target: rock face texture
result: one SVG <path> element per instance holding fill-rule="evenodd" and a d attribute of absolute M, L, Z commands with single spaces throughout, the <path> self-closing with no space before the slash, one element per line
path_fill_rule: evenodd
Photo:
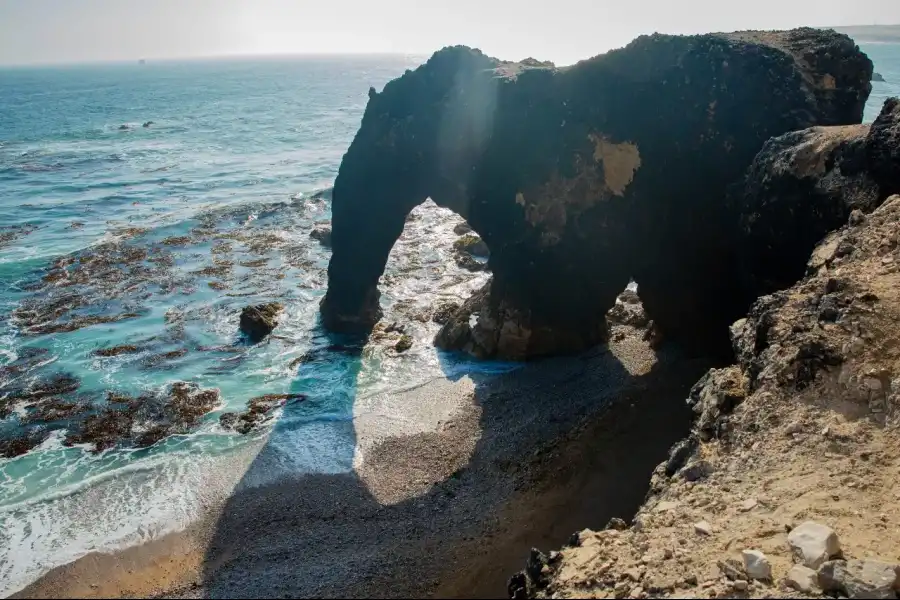
<path fill-rule="evenodd" d="M 745 278 L 743 284 L 744 302 L 748 307 L 757 297 L 790 287 L 803 276 L 811 250 L 825 235 L 846 223 L 853 210 L 871 212 L 890 194 L 900 192 L 900 101 L 889 98 L 874 124 L 840 127 L 817 127 L 789 133 L 768 141 L 752 163 L 743 181 L 732 189 L 730 208 L 740 226 L 735 238 L 741 276 Z"/>
<path fill-rule="evenodd" d="M 387 84 L 380 94 L 371 89 L 361 127 L 343 159 L 333 191 L 333 248 L 327 293 L 322 304 L 323 325 L 335 331 L 368 333 L 380 316 L 377 282 L 409 211 L 427 198 L 462 215 L 489 248 L 493 283 L 447 324 L 438 341 L 449 348 L 467 348 L 477 355 L 519 358 L 580 350 L 605 338 L 605 314 L 631 277 L 641 285 L 641 300 L 659 330 L 702 347 L 727 346 L 724 326 L 744 311 L 735 265 L 733 217 L 725 201 L 728 186 L 737 181 L 768 138 L 811 126 L 858 124 L 871 86 L 872 64 L 848 37 L 828 31 L 801 29 L 785 32 L 751 32 L 694 36 L 642 36 L 624 48 L 560 69 L 536 61 L 505 63 L 463 46 L 438 51 L 422 66 Z"/>
<path fill-rule="evenodd" d="M 276 302 L 252 306 L 248 306 L 243 309 L 240 315 L 239 328 L 251 342 L 255 343 L 260 341 L 268 335 L 278 324 L 278 315 L 283 311 L 283 305 Z"/>
<path fill-rule="evenodd" d="M 900 357 L 900 196 L 895 194 L 869 214 L 855 213 L 849 223 L 822 239 L 808 261 L 806 277 L 792 287 L 757 299 L 747 315 L 730 328 L 738 364 L 710 371 L 692 390 L 690 401 L 699 415 L 691 436 L 672 448 L 669 458 L 655 469 L 647 498 L 626 530 L 581 531 L 536 578 L 526 569 L 514 581 L 517 592 L 539 597 L 734 597 L 816 597 L 834 591 L 851 598 L 896 598 L 900 587 L 898 509 L 895 492 L 900 480 Z M 756 577 L 755 551 L 763 552 L 771 568 L 771 580 Z M 708 523 L 710 535 L 695 535 L 696 523 Z"/>

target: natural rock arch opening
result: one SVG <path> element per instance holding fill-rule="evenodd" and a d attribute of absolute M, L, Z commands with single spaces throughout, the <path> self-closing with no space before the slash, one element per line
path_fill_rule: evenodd
<path fill-rule="evenodd" d="M 465 47 L 446 48 L 370 97 L 360 128 L 341 165 L 333 193 L 333 254 L 329 269 L 329 288 L 322 304 L 323 324 L 333 330 L 367 333 L 380 316 L 377 282 L 409 211 L 428 197 L 463 216 L 491 249 L 492 282 L 462 308 L 480 313 L 478 328 L 460 326 L 449 346 L 472 342 L 475 355 L 520 358 L 577 351 L 603 340 L 606 313 L 632 277 L 640 283 L 643 305 L 665 334 L 706 351 L 730 353 L 726 327 L 747 309 L 735 241 L 739 227 L 725 197 L 768 138 L 812 125 L 860 122 L 873 66 L 847 36 L 804 28 L 791 32 L 641 37 L 625 48 L 560 70 L 538 63 L 507 64 Z"/>

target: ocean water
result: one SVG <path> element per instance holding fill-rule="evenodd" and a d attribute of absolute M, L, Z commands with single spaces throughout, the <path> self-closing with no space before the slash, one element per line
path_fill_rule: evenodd
<path fill-rule="evenodd" d="M 5 396 L 8 410 L 0 419 L 0 443 L 28 432 L 39 445 L 28 453 L 0 461 L 0 595 L 26 584 L 42 572 L 86 553 L 144 541 L 188 524 L 212 498 L 238 482 L 228 465 L 265 444 L 274 461 L 269 479 L 290 473 L 350 471 L 357 456 L 353 420 L 365 416 L 401 423 L 411 411 L 383 392 L 417 385 L 459 371 L 505 369 L 508 365 L 470 365 L 437 353 L 430 343 L 439 326 L 429 320 L 427 310 L 442 299 L 462 300 L 488 276 L 458 268 L 450 254 L 458 217 L 429 203 L 416 209 L 391 256 L 382 284 L 388 318 L 404 324 L 415 345 L 401 356 L 392 349 L 400 333 L 389 333 L 361 349 L 347 348 L 319 328 L 316 309 L 324 291 L 329 250 L 309 235 L 313 227 L 330 222 L 329 188 L 361 118 L 370 85 L 377 88 L 422 61 L 412 57 L 204 61 L 0 70 L 0 408 Z M 109 404 L 109 394 L 164 394 L 174 382 L 188 382 L 220 393 L 213 411 L 188 428 L 149 446 L 131 441 L 100 451 L 66 438 L 70 429 L 89 424 L 89 412 L 51 422 L 34 416 L 41 399 L 9 403 L 11 397 L 62 375 L 68 382 L 64 397 L 97 412 Z M 270 421 L 248 436 L 221 427 L 222 412 L 246 410 L 250 398 L 283 393 L 305 394 L 306 400 L 275 410 Z M 238 314 L 245 305 L 274 299 L 286 307 L 276 334 L 256 346 L 238 336 Z M 96 350 L 131 345 L 128 353 L 98 357 Z"/>
<path fill-rule="evenodd" d="M 401 322 L 415 345 L 402 355 L 392 349 L 400 334 L 388 331 L 362 348 L 349 348 L 317 326 L 317 307 L 324 290 L 329 251 L 308 234 L 331 218 L 328 189 L 362 116 L 369 86 L 378 87 L 422 61 L 416 57 L 339 58 L 200 61 L 0 70 L 0 401 L 55 381 L 75 403 L 100 412 L 118 395 L 164 394 L 174 382 L 188 382 L 220 394 L 211 413 L 151 446 L 131 439 L 101 451 L 66 437 L 71 429 L 85 426 L 91 412 L 37 419 L 34 412 L 44 399 L 8 403 L 8 414 L 0 413 L 0 442 L 28 433 L 35 449 L 0 462 L 0 595 L 22 587 L 47 570 L 90 552 L 146 541 L 186 525 L 241 479 L 239 465 L 266 444 L 272 468 L 250 484 L 302 472 L 347 473 L 359 458 L 353 422 L 365 416 L 408 431 L 410 409 L 389 392 L 466 372 L 506 370 L 512 365 L 469 362 L 437 352 L 429 343 L 438 327 L 428 319 L 428 310 L 443 300 L 462 300 L 488 276 L 457 267 L 450 252 L 459 218 L 428 203 L 415 210 L 392 253 L 382 284 L 387 321 Z M 222 427 L 218 419 L 224 412 L 245 410 L 252 397 L 283 393 L 305 394 L 306 400 L 277 409 L 263 426 L 246 436 Z M 280 325 L 268 340 L 252 346 L 238 337 L 238 314 L 246 304 L 274 300 L 286 305 Z M 863 45 L 888 83 L 875 83 L 865 119 L 874 119 L 885 97 L 900 94 L 900 44 Z M 133 347 L 113 357 L 96 351 L 126 345 Z"/>

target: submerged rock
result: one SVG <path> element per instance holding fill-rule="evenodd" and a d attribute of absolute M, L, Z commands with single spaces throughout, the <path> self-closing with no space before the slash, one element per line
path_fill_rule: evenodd
<path fill-rule="evenodd" d="M 881 74 L 877 72 L 873 72 L 872 79 L 873 82 L 884 82 L 886 81 L 882 74 Z"/>
<path fill-rule="evenodd" d="M 124 354 L 130 354 L 139 352 L 143 349 L 139 346 L 128 344 L 121 345 L 107 348 L 101 348 L 94 351 L 93 354 L 99 357 L 112 357 Z"/>
<path fill-rule="evenodd" d="M 451 301 L 439 305 L 432 315 L 432 322 L 442 325 L 446 324 L 459 309 L 460 307 L 459 303 Z"/>
<path fill-rule="evenodd" d="M 331 247 L 332 230 L 330 226 L 324 225 L 316 225 L 310 233 L 310 238 L 317 240 L 325 247 Z"/>
<path fill-rule="evenodd" d="M 324 326 L 334 331 L 369 333 L 380 317 L 378 281 L 410 211 L 427 198 L 460 214 L 491 249 L 490 302 L 478 312 L 479 332 L 470 346 L 481 355 L 523 358 L 544 354 L 578 351 L 606 339 L 605 314 L 631 278 L 641 283 L 641 298 L 654 323 L 668 336 L 707 350 L 728 348 L 726 326 L 746 310 L 734 257 L 734 216 L 721 200 L 768 138 L 813 125 L 859 124 L 871 84 L 872 63 L 847 36 L 816 29 L 800 29 L 787 32 L 751 32 L 690 36 L 644 35 L 625 47 L 562 69 L 535 61 L 525 65 L 499 61 L 470 48 L 448 47 L 434 54 L 424 65 L 387 84 L 380 94 L 371 89 L 362 124 L 342 162 L 333 193 L 333 246 L 327 293 L 321 305 Z M 461 334 L 466 327 L 461 322 L 450 328 Z M 440 339 L 459 338 L 446 329 Z"/>
<path fill-rule="evenodd" d="M 241 413 L 229 412 L 221 414 L 219 421 L 222 428 L 231 429 L 245 435 L 249 433 L 270 419 L 272 412 L 288 403 L 304 401 L 307 397 L 303 394 L 291 393 L 283 394 L 270 394 L 254 398 L 249 401 L 247 410 Z"/>
<path fill-rule="evenodd" d="M 240 330 L 254 343 L 259 341 L 266 337 L 278 324 L 277 316 L 283 311 L 283 305 L 275 302 L 252 306 L 248 306 L 243 309 L 240 316 Z"/>
<path fill-rule="evenodd" d="M 399 353 L 405 352 L 411 348 L 413 344 L 413 340 L 412 337 L 404 333 L 394 346 L 395 351 Z"/>

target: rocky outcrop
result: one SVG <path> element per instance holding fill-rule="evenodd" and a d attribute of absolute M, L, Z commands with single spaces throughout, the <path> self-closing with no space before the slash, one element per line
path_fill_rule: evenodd
<path fill-rule="evenodd" d="M 896 598 L 900 585 L 896 548 L 900 546 L 900 531 L 893 525 L 900 517 L 895 495 L 900 475 L 894 467 L 900 460 L 900 328 L 900 195 L 894 195 L 868 215 L 856 211 L 847 224 L 823 238 L 808 261 L 806 277 L 790 288 L 757 299 L 749 313 L 730 328 L 738 364 L 709 372 L 692 390 L 688 401 L 698 415 L 691 436 L 673 447 L 669 457 L 653 474 L 647 499 L 625 530 L 581 531 L 535 575 L 528 568 L 511 579 L 511 593 L 536 597 L 813 597 L 836 593 L 853 598 Z"/>
<path fill-rule="evenodd" d="M 283 311 L 283 305 L 275 302 L 251 306 L 247 306 L 241 311 L 239 325 L 241 332 L 245 334 L 250 341 L 254 343 L 260 341 L 272 332 L 278 324 L 277 316 Z"/>
<path fill-rule="evenodd" d="M 874 72 L 872 76 L 872 81 L 875 82 L 884 82 L 886 81 L 883 76 L 879 73 L 878 72 Z"/>
<path fill-rule="evenodd" d="M 605 338 L 605 315 L 631 277 L 639 282 L 645 307 L 661 332 L 704 348 L 728 346 L 724 327 L 745 310 L 734 265 L 732 217 L 722 199 L 768 138 L 808 126 L 860 123 L 873 66 L 848 37 L 827 31 L 801 29 L 788 32 L 749 32 L 694 36 L 643 36 L 622 49 L 560 69 L 534 61 L 524 64 L 506 63 L 465 47 L 444 48 L 418 68 L 387 84 L 382 92 L 371 91 L 360 129 L 342 161 L 333 192 L 333 246 L 327 293 L 322 303 L 323 325 L 335 331 L 368 333 L 380 317 L 378 279 L 411 209 L 428 198 L 459 213 L 490 249 L 491 286 L 476 297 L 478 325 L 469 337 L 447 330 L 438 337 L 455 348 L 480 347 L 479 354 L 521 358 L 580 350 Z"/>
<path fill-rule="evenodd" d="M 843 225 L 854 211 L 871 212 L 891 194 L 900 192 L 900 101 L 889 99 L 874 124 L 839 127 L 816 127 L 786 134 L 768 141 L 752 163 L 743 181 L 732 190 L 731 207 L 740 226 L 735 237 L 745 304 L 749 306 L 757 297 L 787 288 L 803 276 L 811 250 L 825 235 Z"/>

